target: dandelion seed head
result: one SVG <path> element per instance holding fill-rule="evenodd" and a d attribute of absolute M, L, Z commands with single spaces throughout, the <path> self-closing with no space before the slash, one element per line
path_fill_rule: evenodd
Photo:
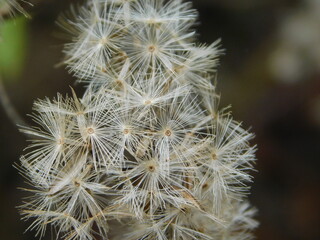
<path fill-rule="evenodd" d="M 251 231 L 258 225 L 253 218 L 255 212 L 246 201 L 255 155 L 255 147 L 250 144 L 253 135 L 244 129 L 226 109 L 219 110 L 219 96 L 216 92 L 216 74 L 219 57 L 222 53 L 219 40 L 209 45 L 197 44 L 193 28 L 198 15 L 189 2 L 178 0 L 89 0 L 81 7 L 72 9 L 71 19 L 65 17 L 60 23 L 71 35 L 71 40 L 64 48 L 65 58 L 64 62 L 78 80 L 87 84 L 84 95 L 79 98 L 73 89 L 71 97 L 59 95 L 53 100 L 47 99 L 35 101 L 33 118 L 37 126 L 21 130 L 34 138 L 21 158 L 21 171 L 33 188 L 28 190 L 31 196 L 21 207 L 25 219 L 33 219 L 30 229 L 35 229 L 41 238 L 48 226 L 55 228 L 57 237 L 86 240 L 114 238 L 124 240 L 142 239 L 159 240 L 221 239 L 233 240 L 252 239 Z M 110 226 L 116 221 L 116 229 Z"/>

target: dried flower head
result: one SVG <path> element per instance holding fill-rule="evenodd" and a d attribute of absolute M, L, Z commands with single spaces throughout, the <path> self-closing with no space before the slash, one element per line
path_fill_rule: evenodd
<path fill-rule="evenodd" d="M 233 240 L 252 239 L 251 231 L 258 225 L 252 218 L 255 212 L 245 200 L 251 178 L 248 171 L 253 168 L 255 147 L 249 143 L 253 135 L 242 128 L 241 124 L 232 119 L 231 114 L 218 109 L 219 97 L 216 93 L 214 79 L 219 56 L 222 52 L 217 41 L 211 45 L 195 44 L 195 35 L 192 28 L 197 18 L 197 12 L 191 8 L 191 4 L 178 0 L 91 0 L 77 10 L 73 9 L 73 19 L 62 17 L 59 23 L 72 34 L 72 41 L 65 46 L 65 63 L 78 79 L 87 83 L 85 94 L 80 99 L 74 92 L 70 98 L 59 95 L 53 100 L 38 100 L 35 104 L 33 117 L 38 126 L 22 130 L 33 137 L 25 155 L 21 159 L 21 170 L 34 188 L 28 191 L 33 195 L 20 207 L 25 219 L 35 219 L 29 228 L 36 229 L 40 238 L 44 235 L 47 225 L 53 226 L 60 237 L 67 239 L 126 239 L 174 240 L 209 239 Z"/>

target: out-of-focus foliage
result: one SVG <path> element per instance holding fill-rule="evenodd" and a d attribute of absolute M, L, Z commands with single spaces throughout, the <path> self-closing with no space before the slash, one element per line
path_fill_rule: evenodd
<path fill-rule="evenodd" d="M 23 17 L 19 17 L 19 18 L 3 21 L 0 25 L 0 73 L 4 75 L 7 78 L 17 78 L 21 74 L 24 64 L 27 48 L 27 20 Z"/>

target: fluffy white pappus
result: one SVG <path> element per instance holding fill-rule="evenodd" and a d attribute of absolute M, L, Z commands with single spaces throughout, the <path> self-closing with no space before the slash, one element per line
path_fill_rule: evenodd
<path fill-rule="evenodd" d="M 33 5 L 28 2 L 29 1 L 19 0 L 0 0 L 0 21 L 3 20 L 3 16 L 5 15 L 14 16 L 16 12 L 18 12 L 22 14 L 26 17 L 29 17 L 28 13 L 24 10 L 20 3 L 22 2 L 26 4 Z"/>
<path fill-rule="evenodd" d="M 74 20 L 69 20 L 65 17 L 61 17 L 60 25 L 69 31 L 74 36 L 71 43 L 65 45 L 66 63 L 72 72 L 80 79 L 90 79 L 94 80 L 95 73 L 104 70 L 109 71 L 108 69 L 113 67 L 119 59 L 119 54 L 130 58 L 132 74 L 137 70 L 147 72 L 151 69 L 160 68 L 163 72 L 172 71 L 175 65 L 181 66 L 187 59 L 187 52 L 192 50 L 194 32 L 189 30 L 193 24 L 197 15 L 195 10 L 191 9 L 190 3 L 185 3 L 181 1 L 175 0 L 167 2 L 163 1 L 147 0 L 149 1 L 123 1 L 120 6 L 112 1 L 93 1 L 90 7 L 82 7 L 79 11 L 73 10 Z"/>
<path fill-rule="evenodd" d="M 32 116 L 39 127 L 23 128 L 20 130 L 32 137 L 31 144 L 26 148 L 27 152 L 21 160 L 27 165 L 29 165 L 30 173 L 34 173 L 34 180 L 39 184 L 46 181 L 51 173 L 52 169 L 56 169 L 65 164 L 75 155 L 80 154 L 86 155 L 90 154 L 95 168 L 100 167 L 104 167 L 111 164 L 111 159 L 114 143 L 109 137 L 108 127 L 111 120 L 108 116 L 112 113 L 111 115 L 115 115 L 115 112 L 119 113 L 119 110 L 115 110 L 114 105 L 108 96 L 97 94 L 94 95 L 88 91 L 82 99 L 78 99 L 74 94 L 73 98 L 68 97 L 64 98 L 60 95 L 52 101 L 48 99 L 37 101 L 34 106 L 35 112 Z"/>
<path fill-rule="evenodd" d="M 182 64 L 174 66 L 173 71 L 177 77 L 177 80 L 181 83 L 185 83 L 192 84 L 196 90 L 200 92 L 208 89 L 212 87 L 212 77 L 215 74 L 219 61 L 218 57 L 224 52 L 220 48 L 220 39 L 208 46 L 203 44 L 199 46 L 195 46 L 188 51 L 188 56 Z"/>
<path fill-rule="evenodd" d="M 37 235 L 42 237 L 48 224 L 57 227 L 57 234 L 65 234 L 75 229 L 79 229 L 81 224 L 94 216 L 98 214 L 103 214 L 103 210 L 107 207 L 107 198 L 109 189 L 106 184 L 102 179 L 103 173 L 94 170 L 93 165 L 87 163 L 86 156 L 79 155 L 79 159 L 73 159 L 65 166 L 60 166 L 60 168 L 52 170 L 50 176 L 50 182 L 48 179 L 46 188 L 33 184 L 33 189 L 24 189 L 34 194 L 24 205 L 20 206 L 25 219 L 34 218 L 34 222 L 29 227 L 37 229 Z"/>
<path fill-rule="evenodd" d="M 118 135 L 125 136 L 126 134 L 125 127 L 122 129 L 117 126 L 118 122 L 116 120 L 125 113 L 123 108 L 119 107 L 119 105 L 114 102 L 114 98 L 109 95 L 102 94 L 102 92 L 93 92 L 88 90 L 82 99 L 78 99 L 75 95 L 73 108 L 71 113 L 74 117 L 76 123 L 73 129 L 74 140 L 80 148 L 79 150 L 85 154 L 90 154 L 95 168 L 108 167 L 119 161 L 117 153 L 122 152 L 118 149 L 122 149 L 125 147 L 123 142 L 116 141 L 115 137 L 122 138 Z M 118 127 L 121 132 L 117 131 L 113 131 Z"/>
<path fill-rule="evenodd" d="M 127 238 L 124 239 L 154 239 L 187 240 L 191 239 L 196 240 L 212 240 L 214 239 L 209 230 L 216 229 L 216 226 L 223 226 L 220 220 L 204 209 L 200 200 L 199 200 L 189 192 L 185 192 L 184 196 L 186 201 L 178 207 L 168 207 L 161 213 L 152 215 L 144 222 L 136 224 L 132 229 L 128 229 Z"/>
<path fill-rule="evenodd" d="M 195 195 L 189 194 L 185 196 L 189 199 L 189 204 L 182 205 L 178 208 L 169 207 L 161 213 L 155 214 L 151 216 L 144 221 L 131 226 L 127 228 L 127 234 L 122 239 L 130 240 L 137 239 L 142 239 L 191 240 L 247 240 L 254 239 L 252 232 L 258 225 L 258 222 L 253 218 L 256 213 L 256 209 L 251 207 L 249 203 L 245 201 L 234 201 L 232 205 L 225 204 L 221 210 L 221 218 L 217 218 L 214 213 L 211 212 L 210 204 L 207 204 L 208 199 Z"/>
<path fill-rule="evenodd" d="M 218 115 L 221 116 L 225 115 L 226 109 L 226 108 L 219 110 L 220 97 L 221 96 L 216 93 L 216 88 L 212 85 L 206 89 L 202 89 L 201 91 L 198 91 L 198 93 L 201 97 L 201 101 L 202 100 L 201 104 L 204 109 L 206 109 L 206 114 L 208 115 L 208 119 L 206 120 L 210 121 L 212 119 L 216 119 Z M 207 123 L 208 122 L 204 122 L 203 124 Z"/>
<path fill-rule="evenodd" d="M 40 183 L 47 180 L 50 174 L 51 170 L 68 161 L 72 154 L 68 154 L 75 144 L 75 143 L 72 137 L 72 131 L 70 125 L 72 125 L 72 117 L 68 114 L 70 107 L 69 99 L 64 100 L 60 94 L 53 102 L 48 99 L 42 100 L 38 100 L 34 105 L 35 112 L 32 116 L 34 121 L 38 124 L 38 127 L 22 127 L 21 131 L 32 137 L 31 143 L 26 149 L 28 152 L 21 159 L 25 166 L 29 165 L 29 173 L 34 176 L 35 183 Z"/>
<path fill-rule="evenodd" d="M 157 213 L 155 211 L 163 210 L 170 206 L 174 206 L 178 207 L 189 202 L 184 197 L 184 193 L 188 192 L 185 179 L 188 172 L 192 171 L 192 168 L 184 165 L 177 158 L 172 156 L 170 162 L 161 160 L 158 154 L 154 151 L 152 146 L 150 146 L 149 151 L 143 156 L 133 153 L 129 159 L 125 162 L 124 169 L 116 176 L 118 179 L 118 184 L 115 186 L 121 194 L 115 204 L 127 205 L 138 218 L 143 219 L 144 215 L 152 216 Z"/>
<path fill-rule="evenodd" d="M 176 1 L 177 0 L 171 1 L 157 0 L 153 0 L 141 1 L 141 0 L 132 6 L 132 10 L 130 16 L 131 21 L 138 23 L 142 23 L 148 25 L 154 25 L 161 28 L 165 28 L 171 23 L 183 24 L 185 26 L 195 21 L 197 17 L 197 12 L 189 6 L 192 4 L 190 2 Z"/>
<path fill-rule="evenodd" d="M 125 159 L 125 151 L 135 151 L 137 150 L 142 138 L 144 137 L 145 127 L 145 123 L 139 120 L 140 113 L 135 110 L 128 110 L 121 113 L 117 112 L 110 114 L 110 123 L 107 128 L 104 136 L 111 145 L 111 160 L 113 165 L 119 166 L 123 166 Z"/>
<path fill-rule="evenodd" d="M 132 75 L 133 75 L 130 69 L 130 61 L 127 57 L 124 52 L 120 52 L 116 58 L 115 63 L 110 65 L 109 67 L 97 69 L 94 75 L 85 77 L 85 79 L 81 77 L 88 74 L 86 73 L 87 66 L 75 73 L 75 75 L 78 79 L 78 82 L 83 82 L 87 84 L 87 89 L 90 91 L 98 91 L 104 88 L 106 91 L 115 90 L 120 92 L 126 91 L 127 86 L 131 83 Z"/>
<path fill-rule="evenodd" d="M 146 75 L 140 74 L 132 77 L 132 83 L 127 87 L 127 91 L 126 95 L 123 100 L 129 105 L 136 108 L 140 109 L 142 114 L 146 111 L 152 111 L 154 112 L 153 116 L 155 117 L 156 113 L 156 109 L 162 108 L 166 105 L 171 104 L 174 100 L 184 96 L 189 95 L 191 91 L 191 87 L 187 85 L 176 86 L 170 83 L 172 80 L 172 76 L 167 76 L 162 74 L 161 72 L 156 71 Z"/>
<path fill-rule="evenodd" d="M 138 28 L 132 29 L 129 36 L 123 42 L 124 46 L 123 48 L 132 62 L 132 71 L 138 70 L 138 68 L 141 72 L 143 68 L 146 73 L 150 69 L 160 69 L 164 72 L 170 71 L 174 65 L 180 65 L 184 62 L 186 58 L 185 54 L 192 46 L 192 44 L 186 43 L 187 39 L 191 37 L 194 33 L 190 33 L 179 36 L 174 36 L 169 32 L 165 32 L 153 27 L 146 28 L 142 28 Z"/>
<path fill-rule="evenodd" d="M 93 75 L 97 69 L 105 68 L 113 55 L 119 51 L 121 45 L 121 39 L 123 35 L 124 27 L 121 23 L 120 14 L 117 9 L 112 5 L 96 6 L 95 4 L 91 9 L 82 8 L 81 15 L 76 17 L 76 19 L 72 22 L 69 20 L 66 25 L 62 23 L 67 29 L 71 27 L 76 29 L 76 32 L 80 33 L 73 38 L 73 42 L 65 45 L 65 51 L 67 58 L 64 62 L 68 64 L 71 71 L 76 73 L 79 71 L 83 74 L 78 77 L 83 78 Z"/>
<path fill-rule="evenodd" d="M 185 152 L 191 147 L 186 143 L 192 142 L 191 146 L 195 144 L 200 141 L 199 134 L 201 134 L 201 129 L 197 128 L 197 124 L 204 116 L 204 112 L 200 109 L 196 99 L 192 97 L 192 95 L 187 94 L 181 98 L 179 97 L 173 99 L 170 104 L 161 108 L 158 114 L 156 123 L 154 127 L 155 137 L 155 144 L 156 148 L 159 153 L 161 158 L 170 161 L 169 157 L 171 152 L 173 152 L 179 156 L 183 156 L 184 152 Z"/>
<path fill-rule="evenodd" d="M 199 187 L 203 189 L 203 194 L 209 198 L 213 199 L 213 208 L 217 214 L 221 209 L 222 203 L 229 202 L 235 198 L 240 199 L 248 190 L 246 183 L 252 181 L 248 171 L 254 167 L 252 165 L 255 160 L 255 146 L 250 146 L 249 142 L 253 137 L 253 135 L 242 128 L 241 125 L 230 118 L 223 118 L 220 117 L 216 118 L 212 135 L 206 140 L 208 145 L 203 150 L 198 160 L 199 167 L 198 171 Z"/>
<path fill-rule="evenodd" d="M 224 209 L 223 214 L 225 225 L 222 227 L 217 226 L 217 230 L 215 233 L 216 239 L 237 240 L 251 240 L 255 239 L 253 232 L 253 230 L 257 228 L 259 224 L 254 218 L 256 216 L 257 210 L 256 208 L 252 207 L 248 201 L 234 201 L 231 206 Z"/>

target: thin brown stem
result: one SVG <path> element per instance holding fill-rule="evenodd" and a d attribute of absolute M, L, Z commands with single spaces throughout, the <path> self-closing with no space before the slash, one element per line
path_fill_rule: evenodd
<path fill-rule="evenodd" d="M 0 102 L 8 117 L 15 125 L 28 126 L 27 124 L 19 114 L 16 110 L 9 98 L 5 89 L 2 78 L 0 75 Z"/>

